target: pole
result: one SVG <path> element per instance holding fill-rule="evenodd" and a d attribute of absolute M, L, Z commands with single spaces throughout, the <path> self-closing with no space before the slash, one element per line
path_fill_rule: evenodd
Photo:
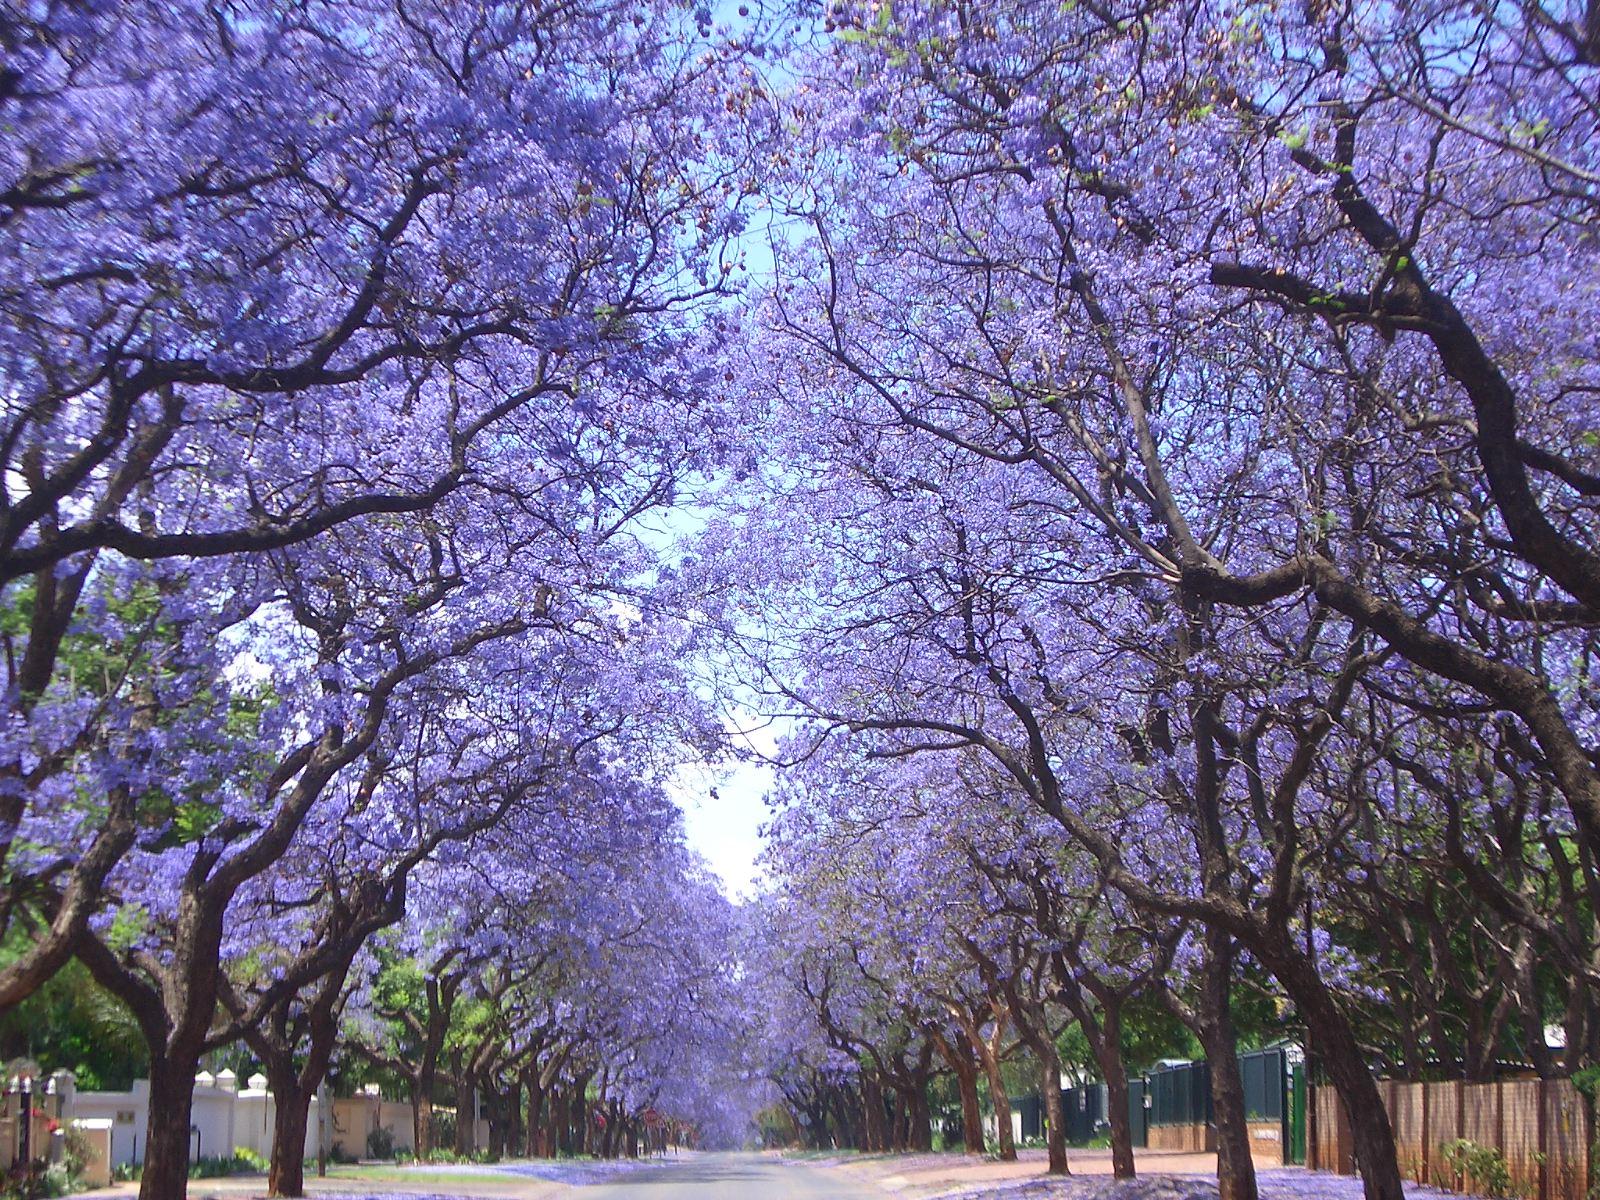
<path fill-rule="evenodd" d="M 327 1176 L 327 1125 L 329 1120 L 327 1087 L 325 1081 L 318 1085 L 317 1097 L 318 1105 L 318 1144 L 317 1171 L 319 1178 Z"/>
<path fill-rule="evenodd" d="M 31 1169 L 32 1159 L 32 1078 L 25 1075 L 21 1079 L 20 1090 L 21 1099 L 20 1154 L 21 1163 L 25 1171 Z"/>

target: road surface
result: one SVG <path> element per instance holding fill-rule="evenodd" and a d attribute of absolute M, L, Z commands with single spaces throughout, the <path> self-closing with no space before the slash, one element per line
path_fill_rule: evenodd
<path fill-rule="evenodd" d="M 574 1200 L 882 1200 L 888 1193 L 862 1186 L 839 1171 L 798 1162 L 784 1162 L 761 1154 L 700 1154 L 676 1163 L 668 1161 L 657 1167 L 642 1167 L 607 1181 L 576 1188 Z"/>

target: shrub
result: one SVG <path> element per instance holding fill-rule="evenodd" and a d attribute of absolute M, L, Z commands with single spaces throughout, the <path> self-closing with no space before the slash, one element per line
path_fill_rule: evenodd
<path fill-rule="evenodd" d="M 394 1135 L 390 1129 L 380 1126 L 371 1130 L 367 1137 L 367 1153 L 370 1158 L 386 1160 L 394 1158 Z"/>
<path fill-rule="evenodd" d="M 76 1181 L 80 1180 L 92 1154 L 92 1150 L 87 1137 L 82 1130 L 70 1126 L 64 1131 L 63 1146 L 63 1164 L 66 1168 L 68 1175 Z"/>
<path fill-rule="evenodd" d="M 20 1169 L 11 1175 L 0 1189 L 0 1197 L 4 1200 L 51 1200 L 69 1195 L 78 1188 L 78 1182 L 69 1172 L 65 1162 L 45 1165 L 41 1162 L 36 1162 L 26 1170 Z"/>
<path fill-rule="evenodd" d="M 454 1143 L 456 1127 L 456 1115 L 452 1112 L 445 1112 L 435 1111 L 432 1115 L 432 1144 L 437 1147 L 450 1146 Z"/>
<path fill-rule="evenodd" d="M 244 1173 L 258 1173 L 266 1169 L 268 1164 L 265 1158 L 249 1148 L 239 1147 L 228 1156 L 207 1156 L 191 1161 L 188 1175 L 193 1179 L 215 1178 Z"/>
<path fill-rule="evenodd" d="M 1483 1145 L 1468 1139 L 1456 1139 L 1441 1146 L 1445 1159 L 1452 1169 L 1465 1174 L 1493 1200 L 1510 1197 L 1515 1194 L 1508 1164 L 1504 1154 L 1497 1148 Z"/>

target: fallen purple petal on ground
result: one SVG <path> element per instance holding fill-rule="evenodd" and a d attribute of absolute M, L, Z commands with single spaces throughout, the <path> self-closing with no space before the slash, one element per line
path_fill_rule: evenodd
<path fill-rule="evenodd" d="M 944 1193 L 938 1200 L 1115 1200 L 1217 1200 L 1219 1190 L 1213 1180 L 1191 1176 L 1153 1175 L 1130 1180 L 1119 1180 L 1101 1176 L 1019 1180 L 966 1191 Z M 1300 1171 L 1263 1171 L 1258 1176 L 1260 1200 L 1361 1200 L 1363 1193 L 1359 1177 Z M 1458 1194 L 1408 1183 L 1405 1193 L 1409 1200 L 1430 1200 Z"/>

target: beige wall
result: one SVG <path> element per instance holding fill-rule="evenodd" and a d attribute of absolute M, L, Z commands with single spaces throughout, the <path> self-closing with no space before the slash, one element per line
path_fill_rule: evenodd
<path fill-rule="evenodd" d="M 413 1114 L 410 1104 L 366 1095 L 335 1099 L 331 1104 L 332 1118 L 331 1142 L 343 1154 L 363 1158 L 367 1156 L 367 1139 L 370 1132 L 381 1127 L 389 1130 L 396 1150 L 412 1151 L 414 1147 Z"/>
<path fill-rule="evenodd" d="M 1203 1124 L 1182 1125 L 1153 1125 L 1148 1128 L 1147 1143 L 1149 1149 L 1197 1153 L 1214 1151 L 1216 1147 L 1215 1132 L 1211 1126 Z"/>
<path fill-rule="evenodd" d="M 1194 1153 L 1213 1153 L 1216 1149 L 1215 1127 L 1203 1124 L 1151 1126 L 1148 1130 L 1147 1143 L 1149 1149 Z M 1284 1149 L 1282 1138 L 1281 1123 L 1277 1121 L 1262 1121 L 1248 1123 L 1252 1158 L 1263 1163 L 1277 1165 L 1282 1164 Z"/>
<path fill-rule="evenodd" d="M 252 1077 L 247 1088 L 237 1089 L 232 1073 L 226 1072 L 214 1081 L 208 1074 L 197 1077 L 191 1121 L 195 1131 L 191 1138 L 191 1153 L 212 1157 L 227 1155 L 242 1147 L 268 1158 L 272 1147 L 275 1104 L 260 1075 Z M 142 1162 L 149 1103 L 149 1082 L 137 1079 L 129 1092 L 76 1092 L 69 1116 L 79 1119 L 98 1119 L 110 1122 L 111 1162 L 116 1165 Z M 315 1154 L 318 1131 L 318 1100 L 313 1097 L 310 1110 L 306 1153 Z"/>

